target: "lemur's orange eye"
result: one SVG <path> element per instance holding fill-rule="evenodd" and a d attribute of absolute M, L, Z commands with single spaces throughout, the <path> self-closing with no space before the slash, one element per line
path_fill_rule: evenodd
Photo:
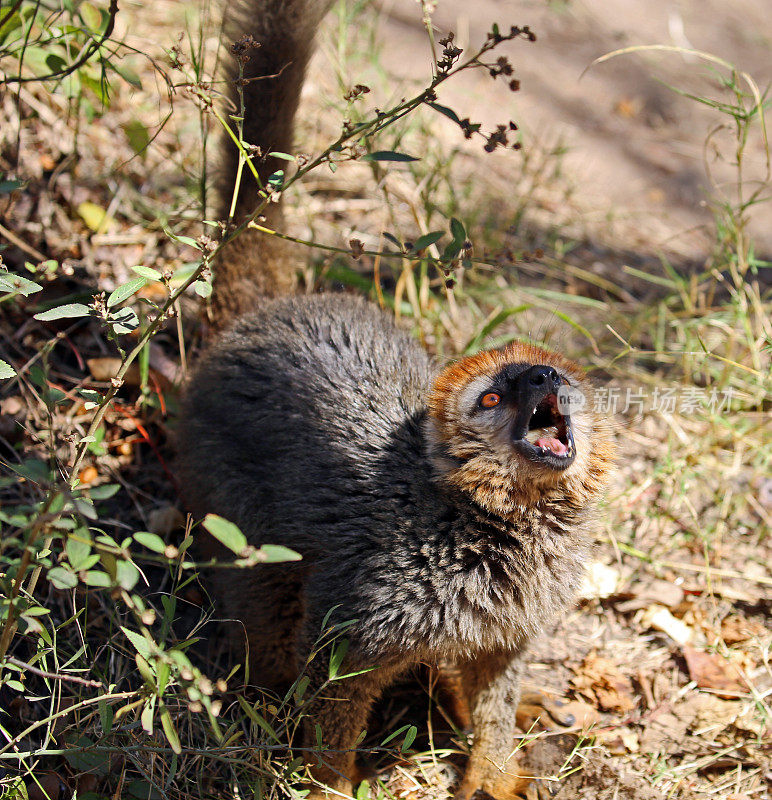
<path fill-rule="evenodd" d="M 500 403 L 501 399 L 500 395 L 494 392 L 491 392 L 484 394 L 480 401 L 480 405 L 485 408 L 490 408 L 494 407 Z"/>

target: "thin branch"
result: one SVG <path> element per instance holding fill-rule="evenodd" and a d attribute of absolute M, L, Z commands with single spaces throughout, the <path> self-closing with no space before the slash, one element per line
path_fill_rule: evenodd
<path fill-rule="evenodd" d="M 75 62 L 65 69 L 42 76 L 30 76 L 26 77 L 18 76 L 6 78 L 1 82 L 6 84 L 38 82 L 63 79 L 74 72 L 85 64 L 113 33 L 118 7 L 118 0 L 110 0 L 110 5 L 108 11 L 109 18 L 105 29 L 98 40 L 93 40 L 91 45 L 86 50 Z"/>
<path fill-rule="evenodd" d="M 2 28 L 5 24 L 21 6 L 23 0 L 16 0 L 16 1 L 9 10 L 0 20 L 0 28 Z"/>
<path fill-rule="evenodd" d="M 10 656 L 5 660 L 38 676 L 54 680 L 70 682 L 89 687 L 98 688 L 102 688 L 103 684 L 99 681 L 85 679 L 75 676 L 64 675 L 41 670 L 28 663 Z"/>
<path fill-rule="evenodd" d="M 39 261 L 46 261 L 46 256 L 30 245 L 26 243 L 15 234 L 0 224 L 0 235 L 7 239 L 12 244 Z"/>

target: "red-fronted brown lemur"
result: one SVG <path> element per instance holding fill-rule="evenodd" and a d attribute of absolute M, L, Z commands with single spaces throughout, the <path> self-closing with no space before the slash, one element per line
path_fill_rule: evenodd
<path fill-rule="evenodd" d="M 608 423 L 587 408 L 568 416 L 556 402 L 561 387 L 587 388 L 581 369 L 561 355 L 522 343 L 466 357 L 439 371 L 429 355 L 384 312 L 349 293 L 293 296 L 295 265 L 281 242 L 249 229 L 228 248 L 216 271 L 213 308 L 221 332 L 201 360 L 187 390 L 180 431 L 180 471 L 187 507 L 197 518 L 212 512 L 235 522 L 253 544 L 283 544 L 303 554 L 300 562 L 221 571 L 213 579 L 221 614 L 244 621 L 253 681 L 262 687 L 279 689 L 293 682 L 320 634 L 322 623 L 351 622 L 345 672 L 371 671 L 329 685 L 308 711 L 308 744 L 319 724 L 326 749 L 323 766 L 312 767 L 313 779 L 349 796 L 356 773 L 353 748 L 377 696 L 416 663 L 452 664 L 471 711 L 474 748 L 455 798 L 489 797 L 506 800 L 522 796 L 527 784 L 513 759 L 521 672 L 530 641 L 573 603 L 591 538 L 594 502 L 606 483 L 614 454 Z M 260 45 L 246 64 L 244 139 L 265 152 L 291 151 L 293 119 L 316 28 L 328 0 L 246 0 L 229 11 L 225 31 L 230 42 L 250 33 Z M 329 658 L 320 653 L 308 666 L 312 687 L 328 679 Z M 258 203 L 256 186 L 242 189 L 237 212 L 247 215 Z M 233 187 L 237 158 L 236 148 L 226 147 L 224 186 Z M 267 226 L 281 230 L 281 205 L 271 204 Z M 267 159 L 259 166 L 263 181 L 280 165 Z M 310 791 L 312 800 L 328 796 L 318 784 Z"/>

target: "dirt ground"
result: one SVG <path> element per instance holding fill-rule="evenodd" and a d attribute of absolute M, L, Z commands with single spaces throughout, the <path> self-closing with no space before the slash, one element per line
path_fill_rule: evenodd
<path fill-rule="evenodd" d="M 731 179 L 731 169 L 716 161 L 714 149 L 703 150 L 708 133 L 719 121 L 713 113 L 675 94 L 668 86 L 691 92 L 703 89 L 710 65 L 686 54 L 638 53 L 593 66 L 594 60 L 619 49 L 642 45 L 664 45 L 696 50 L 717 56 L 751 75 L 762 90 L 772 81 L 772 22 L 766 0 L 741 0 L 727 4 L 718 0 L 655 0 L 642 4 L 616 0 L 539 1 L 439 0 L 433 20 L 440 30 L 455 30 L 461 43 L 481 41 L 492 23 L 530 25 L 539 38 L 532 46 L 519 42 L 508 49 L 523 87 L 512 101 L 503 89 L 494 92 L 483 74 L 450 86 L 440 99 L 460 103 L 491 125 L 497 121 L 503 104 L 535 141 L 565 141 L 564 180 L 578 189 L 582 225 L 590 237 L 626 249 L 656 253 L 664 250 L 695 261 L 706 256 L 711 241 L 702 228 L 709 219 L 704 197 L 709 186 L 704 159 L 716 169 L 715 180 L 719 185 Z M 383 61 L 396 77 L 410 78 L 425 71 L 429 48 L 413 0 L 378 3 L 383 15 Z M 761 251 L 772 249 L 772 211 L 757 216 L 752 229 Z M 761 177 L 765 156 L 762 140 L 758 136 L 749 150 L 748 176 Z M 719 134 L 720 147 L 729 139 Z M 506 178 L 498 185 L 506 192 Z"/>

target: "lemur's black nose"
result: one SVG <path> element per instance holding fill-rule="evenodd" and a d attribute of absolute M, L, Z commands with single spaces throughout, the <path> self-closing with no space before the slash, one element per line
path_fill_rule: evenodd
<path fill-rule="evenodd" d="M 562 382 L 560 377 L 555 369 L 551 367 L 543 365 L 537 365 L 532 367 L 519 377 L 518 383 L 524 388 L 544 389 L 548 391 L 557 390 Z"/>

